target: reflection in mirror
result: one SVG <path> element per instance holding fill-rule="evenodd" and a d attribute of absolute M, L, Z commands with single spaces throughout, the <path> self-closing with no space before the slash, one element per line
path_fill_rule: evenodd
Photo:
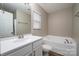
<path fill-rule="evenodd" d="M 0 3 L 0 37 L 5 37 L 17 35 L 21 35 L 26 34 L 31 32 L 31 12 L 30 7 L 28 3 Z"/>
<path fill-rule="evenodd" d="M 15 27 L 16 27 L 15 33 L 17 34 L 15 35 L 23 34 L 30 33 L 31 29 L 31 15 L 30 15 L 19 10 L 17 10 L 16 13 L 16 17 L 15 21 L 16 25 Z"/>
<path fill-rule="evenodd" d="M 8 12 L 1 10 L 0 11 L 0 37 L 5 36 L 12 36 L 13 34 L 13 13 Z"/>

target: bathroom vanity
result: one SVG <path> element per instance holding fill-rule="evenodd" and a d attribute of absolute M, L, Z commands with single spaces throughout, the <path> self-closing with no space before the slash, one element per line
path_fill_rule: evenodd
<path fill-rule="evenodd" d="M 9 40 L 5 40 L 0 42 L 1 46 L 0 55 L 3 56 L 42 56 L 42 37 L 29 35 L 26 35 L 24 38 L 20 39 L 19 40 L 16 36 L 16 40 L 14 37 L 8 39 L 11 39 Z"/>
<path fill-rule="evenodd" d="M 0 29 L 1 27 L 0 32 L 0 56 L 30 56 L 28 55 L 35 56 L 41 56 L 42 54 L 42 37 L 30 35 L 27 34 L 30 33 L 31 33 L 31 8 L 27 2 L 26 4 L 24 3 L 19 4 L 15 3 L 11 4 L 7 3 L 6 5 L 6 3 L 2 3 L 1 5 L 0 3 L 1 8 L 0 6 L 0 23 L 4 25 L 0 25 Z M 6 9 L 7 6 L 7 11 Z M 22 9 L 21 7 L 22 5 Z M 15 10 L 12 10 L 13 9 Z"/>

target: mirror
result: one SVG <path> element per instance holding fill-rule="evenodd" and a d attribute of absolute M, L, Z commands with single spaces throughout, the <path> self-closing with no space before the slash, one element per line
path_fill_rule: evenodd
<path fill-rule="evenodd" d="M 27 3 L 0 3 L 0 37 L 5 37 L 17 35 L 23 34 L 27 34 L 31 32 L 31 12 L 30 5 Z"/>

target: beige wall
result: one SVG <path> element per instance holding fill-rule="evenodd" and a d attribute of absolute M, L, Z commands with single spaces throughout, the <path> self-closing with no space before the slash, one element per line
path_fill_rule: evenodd
<path fill-rule="evenodd" d="M 56 13 L 50 14 L 48 16 L 48 34 L 59 36 L 69 36 L 67 37 L 72 36 L 72 8 L 68 8 L 60 11 L 54 12 Z"/>
<path fill-rule="evenodd" d="M 41 25 L 41 29 L 39 30 L 33 30 L 32 28 L 31 32 L 32 30 L 32 34 L 37 35 L 38 35 L 42 36 L 47 35 L 47 24 L 48 26 L 47 21 L 47 13 L 37 4 L 31 4 L 31 8 L 32 12 L 34 11 L 40 13 L 41 15 L 41 21 L 42 19 L 41 23 L 42 21 Z M 34 17 L 31 17 L 31 21 L 33 18 Z M 33 16 L 33 15 L 32 14 L 32 16 Z"/>

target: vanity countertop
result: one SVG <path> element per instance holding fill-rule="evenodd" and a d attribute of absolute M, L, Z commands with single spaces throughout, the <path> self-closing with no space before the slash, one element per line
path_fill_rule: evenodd
<path fill-rule="evenodd" d="M 5 53 L 7 53 L 12 50 L 16 49 L 25 45 L 27 45 L 33 42 L 41 39 L 43 37 L 30 35 L 25 35 L 24 38 L 18 39 L 17 37 L 13 38 L 12 38 L 9 40 L 4 40 L 0 42 L 1 46 L 0 44 L 0 55 L 5 55 Z"/>

